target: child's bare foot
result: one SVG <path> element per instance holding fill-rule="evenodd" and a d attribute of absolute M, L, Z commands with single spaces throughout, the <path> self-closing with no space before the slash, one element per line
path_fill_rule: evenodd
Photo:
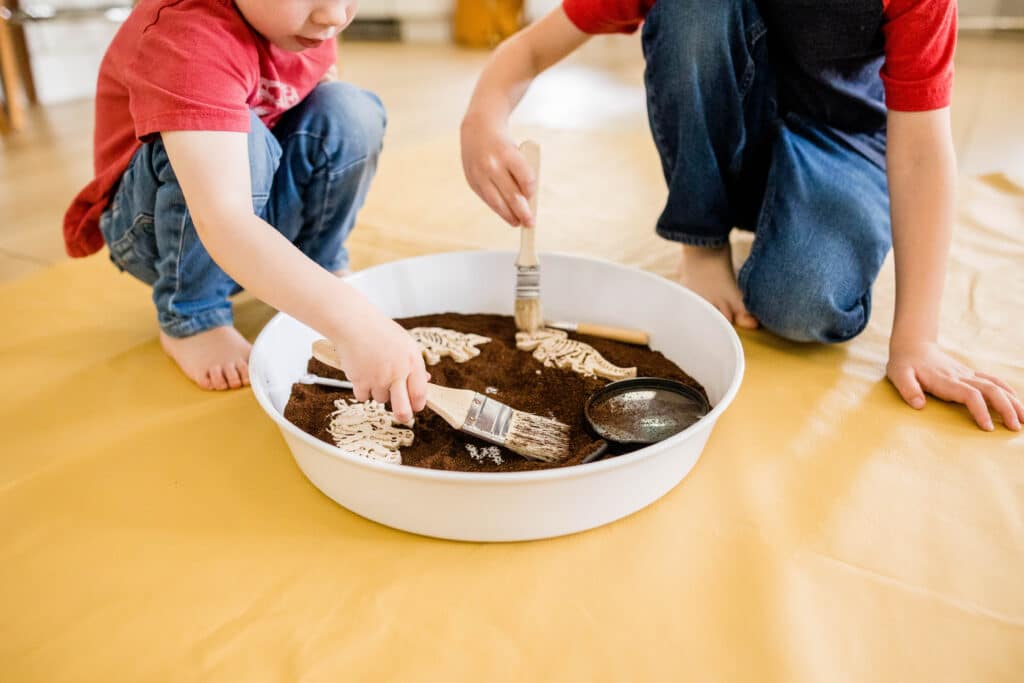
<path fill-rule="evenodd" d="M 732 265 L 731 246 L 727 245 L 719 248 L 700 247 L 683 245 L 680 269 L 677 277 L 680 283 L 700 295 L 721 311 L 724 316 L 731 322 L 742 328 L 753 329 L 758 327 L 758 322 L 745 308 Z"/>
<path fill-rule="evenodd" d="M 220 390 L 233 389 L 249 385 L 248 361 L 252 345 L 232 326 L 222 326 L 205 331 L 190 337 L 178 338 L 172 337 L 161 331 L 160 339 L 163 349 L 180 367 L 185 374 L 203 389 Z"/>

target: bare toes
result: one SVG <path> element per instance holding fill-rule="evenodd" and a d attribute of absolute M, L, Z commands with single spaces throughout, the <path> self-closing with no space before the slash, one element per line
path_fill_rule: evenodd
<path fill-rule="evenodd" d="M 236 367 L 241 380 L 243 386 L 250 386 L 250 380 L 248 366 L 246 362 L 241 360 L 236 363 Z"/>
<path fill-rule="evenodd" d="M 217 390 L 226 390 L 228 386 L 222 367 L 218 365 L 209 369 L 209 376 L 211 380 L 213 388 Z"/>
<path fill-rule="evenodd" d="M 742 328 L 749 329 L 757 329 L 759 326 L 759 322 L 750 313 L 743 311 L 736 316 L 737 325 Z"/>
<path fill-rule="evenodd" d="M 209 373 L 208 371 L 198 378 L 193 377 L 192 379 L 203 389 L 209 391 L 215 389 Z"/>
<path fill-rule="evenodd" d="M 224 366 L 224 375 L 227 381 L 228 385 L 231 389 L 236 389 L 242 387 L 242 381 L 235 364 L 230 363 Z"/>
<path fill-rule="evenodd" d="M 715 307 L 727 320 L 730 324 L 734 322 L 734 316 L 732 311 L 728 304 L 724 302 L 713 302 Z"/>

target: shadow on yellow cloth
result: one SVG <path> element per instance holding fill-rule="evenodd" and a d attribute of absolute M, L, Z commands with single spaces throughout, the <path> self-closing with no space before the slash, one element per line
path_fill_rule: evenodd
<path fill-rule="evenodd" d="M 787 681 L 1019 681 L 1024 667 L 1024 436 L 977 431 L 963 409 L 932 400 L 920 414 L 904 406 L 883 377 L 892 300 L 891 264 L 877 286 L 875 319 L 861 338 L 839 347 L 797 346 L 759 332 L 743 334 L 749 369 L 736 403 L 722 418 L 694 472 L 661 501 L 621 522 L 573 537 L 512 545 L 461 544 L 416 537 L 367 522 L 331 502 L 309 484 L 249 392 L 205 393 L 190 385 L 158 348 L 148 290 L 98 258 L 63 265 L 0 290 L 0 421 L 0 681 Z M 1020 319 L 1024 277 L 1024 190 L 1000 177 L 965 181 L 944 310 L 943 344 L 1024 389 L 1024 324 Z M 637 162 L 616 143 L 597 153 L 597 169 L 641 165 L 597 205 L 571 200 L 581 164 L 568 140 L 546 158 L 547 173 L 567 183 L 544 185 L 542 246 L 601 255 L 666 273 L 674 262 L 674 248 L 651 235 L 660 184 L 649 153 Z M 352 244 L 357 266 L 423 251 L 493 245 L 497 226 L 463 189 L 453 189 L 443 208 L 419 201 L 404 209 L 379 191 L 371 196 Z M 240 325 L 251 337 L 270 314 L 251 301 L 240 306 Z M 384 159 L 379 183 L 395 183 L 398 162 Z M 423 150 L 423 164 L 456 145 L 447 140 Z"/>

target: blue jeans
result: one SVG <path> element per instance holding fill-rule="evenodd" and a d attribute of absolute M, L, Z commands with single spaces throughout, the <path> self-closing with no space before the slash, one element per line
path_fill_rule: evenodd
<path fill-rule="evenodd" d="M 737 277 L 747 308 L 767 330 L 794 341 L 842 342 L 864 330 L 870 314 L 872 285 L 891 246 L 887 177 L 878 154 L 863 153 L 884 144 L 884 130 L 857 134 L 831 127 L 827 122 L 780 109 L 776 86 L 788 76 L 771 57 L 768 32 L 753 0 L 710 2 L 675 0 L 655 3 L 643 30 L 649 122 L 668 186 L 668 200 L 655 228 L 661 237 L 691 245 L 715 247 L 727 245 L 731 228 L 738 227 L 756 232 L 750 255 Z"/>
<path fill-rule="evenodd" d="M 254 213 L 273 226 L 315 262 L 333 272 L 347 267 L 348 256 L 343 243 L 351 231 L 375 171 L 386 123 L 383 105 L 375 95 L 344 83 L 319 84 L 303 101 L 285 114 L 271 131 L 252 113 L 248 145 Z M 123 175 L 110 205 L 101 217 L 100 226 L 115 266 L 152 286 L 159 327 L 170 336 L 184 337 L 234 322 L 228 297 L 242 289 L 215 263 L 198 238 L 183 195 L 160 138 L 142 145 Z"/>

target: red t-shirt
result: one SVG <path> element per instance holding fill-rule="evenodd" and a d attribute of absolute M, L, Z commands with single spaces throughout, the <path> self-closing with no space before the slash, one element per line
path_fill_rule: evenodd
<path fill-rule="evenodd" d="M 101 64 L 96 96 L 94 146 L 94 179 L 78 194 L 64 217 L 64 236 L 67 253 L 74 257 L 88 256 L 104 246 L 98 222 L 114 188 L 142 142 L 163 131 L 188 130 L 250 132 L 250 109 L 256 112 L 268 127 L 272 127 L 283 113 L 304 99 L 336 61 L 335 41 L 327 41 L 323 46 L 297 53 L 280 50 L 251 29 L 230 0 L 142 0 L 116 34 Z"/>
<path fill-rule="evenodd" d="M 903 111 L 925 111 L 946 107 L 950 103 L 953 69 L 953 56 L 956 40 L 956 0 L 865 0 L 865 6 L 880 8 L 882 15 L 882 29 L 885 39 L 885 58 L 881 73 L 885 91 L 885 103 L 889 109 Z M 569 18 L 579 29 L 587 33 L 634 32 L 640 25 L 656 0 L 563 0 L 563 8 Z M 793 11 L 828 12 L 828 2 L 807 8 L 805 3 Z"/>

